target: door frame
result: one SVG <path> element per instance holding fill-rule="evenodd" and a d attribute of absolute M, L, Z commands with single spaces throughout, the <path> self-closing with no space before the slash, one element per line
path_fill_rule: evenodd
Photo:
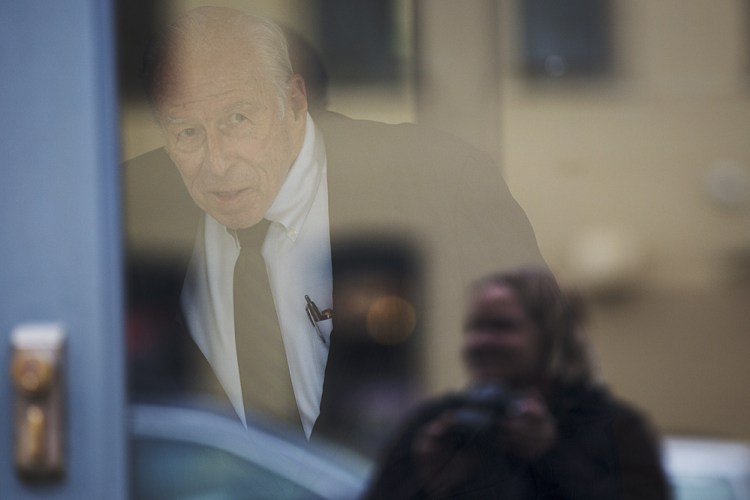
<path fill-rule="evenodd" d="M 118 141 L 113 4 L 98 0 L 71 0 L 64 2 L 28 0 L 0 3 L 0 109 L 4 110 L 0 146 L 5 162 L 0 190 L 0 359 L 3 378 L 0 387 L 0 498 L 127 498 L 126 407 L 125 393 Z M 62 376 L 65 398 L 66 462 L 64 479 L 43 486 L 20 481 L 13 460 L 14 424 L 12 414 L 14 391 L 8 374 L 11 331 L 21 324 L 40 321 L 58 323 L 66 333 L 66 353 Z"/>

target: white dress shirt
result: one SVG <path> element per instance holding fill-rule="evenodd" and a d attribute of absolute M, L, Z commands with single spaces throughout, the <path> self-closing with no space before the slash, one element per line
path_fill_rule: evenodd
<path fill-rule="evenodd" d="M 271 223 L 262 251 L 268 270 L 269 280 L 287 356 L 295 397 L 305 433 L 309 437 L 319 412 L 332 320 L 318 323 L 325 340 L 321 339 L 307 317 L 305 295 L 309 295 L 321 311 L 332 306 L 332 281 L 325 146 L 321 135 L 308 114 L 302 148 L 278 194 L 265 216 Z M 234 333 L 233 292 L 233 269 L 241 248 L 234 234 L 206 213 L 203 233 L 198 235 L 181 299 L 190 331 L 196 343 L 208 360 L 241 420 L 246 423 L 238 366 Z"/>

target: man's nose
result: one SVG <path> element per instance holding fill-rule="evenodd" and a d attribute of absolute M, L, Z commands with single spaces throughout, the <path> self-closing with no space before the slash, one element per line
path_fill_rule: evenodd
<path fill-rule="evenodd" d="M 206 144 L 207 152 L 204 160 L 205 164 L 204 166 L 217 175 L 224 175 L 231 165 L 231 161 L 230 146 L 228 142 L 228 138 L 223 134 L 221 130 L 217 129 L 207 132 Z"/>

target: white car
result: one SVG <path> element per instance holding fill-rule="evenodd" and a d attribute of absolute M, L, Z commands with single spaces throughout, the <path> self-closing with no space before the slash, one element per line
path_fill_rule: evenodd
<path fill-rule="evenodd" d="M 675 500 L 750 500 L 750 442 L 671 437 L 664 440 L 663 447 L 664 465 L 672 486 Z"/>
<path fill-rule="evenodd" d="M 142 405 L 132 405 L 130 411 L 131 497 L 140 500 L 163 500 L 167 499 L 194 500 L 275 499 L 300 500 L 345 500 L 359 498 L 363 493 L 371 464 L 366 460 L 337 448 L 311 445 L 301 438 L 291 439 L 254 425 L 246 429 L 236 420 L 209 412 L 188 408 Z"/>

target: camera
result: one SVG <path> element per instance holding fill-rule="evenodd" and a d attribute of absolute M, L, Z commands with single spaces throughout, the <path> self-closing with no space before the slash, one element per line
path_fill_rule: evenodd
<path fill-rule="evenodd" d="M 456 396 L 456 410 L 453 417 L 453 422 L 446 433 L 446 437 L 455 448 L 492 446 L 495 441 L 497 430 L 497 420 L 509 416 L 519 398 L 504 386 L 500 384 L 481 384 L 473 387 L 467 391 Z"/>

